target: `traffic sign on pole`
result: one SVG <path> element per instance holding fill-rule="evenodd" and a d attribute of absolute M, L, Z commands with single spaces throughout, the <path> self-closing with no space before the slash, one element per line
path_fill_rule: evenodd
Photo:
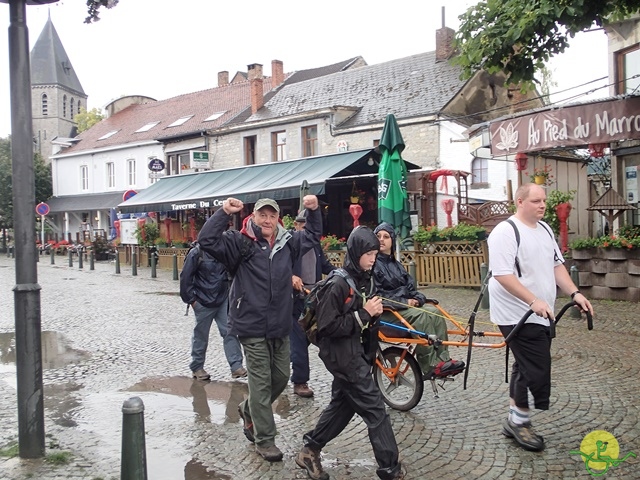
<path fill-rule="evenodd" d="M 36 213 L 43 216 L 48 215 L 50 211 L 50 207 L 46 203 L 42 202 L 36 206 Z"/>

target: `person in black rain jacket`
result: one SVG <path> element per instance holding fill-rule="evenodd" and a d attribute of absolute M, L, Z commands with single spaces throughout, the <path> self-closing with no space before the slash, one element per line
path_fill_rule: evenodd
<path fill-rule="evenodd" d="M 360 226 L 354 229 L 348 239 L 344 267 L 355 282 L 358 291 L 352 292 L 346 280 L 339 276 L 333 276 L 318 303 L 317 311 L 319 355 L 326 367 L 333 376 L 331 401 L 321 415 L 314 429 L 306 433 L 303 438 L 304 446 L 295 459 L 300 468 L 305 468 L 312 479 L 327 480 L 329 476 L 320 463 L 320 453 L 323 447 L 342 432 L 355 414 L 359 415 L 367 425 L 370 440 L 378 466 L 377 475 L 384 480 L 398 480 L 404 478 L 404 470 L 398 460 L 398 449 L 390 419 L 386 411 L 382 396 L 371 375 L 372 365 L 371 351 L 367 351 L 367 342 L 362 340 L 371 330 L 382 311 L 382 300 L 378 297 L 370 298 L 373 283 L 371 273 L 379 247 L 379 240 L 368 227 Z M 345 313 L 345 305 L 352 294 L 357 297 Z M 375 349 L 375 342 L 371 342 L 371 350 Z"/>

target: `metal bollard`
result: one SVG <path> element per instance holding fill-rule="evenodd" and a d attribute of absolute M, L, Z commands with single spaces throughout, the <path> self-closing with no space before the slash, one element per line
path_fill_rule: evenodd
<path fill-rule="evenodd" d="M 51 247 L 50 254 L 50 260 L 52 265 L 56 264 L 55 263 L 55 250 L 52 248 Z"/>
<path fill-rule="evenodd" d="M 73 260 L 72 251 L 70 250 L 68 250 L 68 263 L 69 267 L 73 267 Z"/>
<path fill-rule="evenodd" d="M 78 265 L 79 269 L 83 269 L 83 252 L 81 248 L 78 252 Z"/>
<path fill-rule="evenodd" d="M 146 455 L 144 420 L 144 405 L 142 401 L 139 397 L 131 397 L 123 403 L 122 411 L 123 415 L 122 432 L 121 467 L 121 480 L 147 480 Z"/>
<path fill-rule="evenodd" d="M 135 250 L 132 253 L 132 276 L 137 276 L 137 254 Z"/>
<path fill-rule="evenodd" d="M 409 274 L 414 280 L 415 282 L 417 269 L 415 261 L 411 260 L 409 263 Z"/>
<path fill-rule="evenodd" d="M 178 280 L 179 276 L 178 278 L 177 254 L 174 253 L 172 258 L 173 270 L 173 280 Z"/>
<path fill-rule="evenodd" d="M 573 264 L 570 268 L 570 274 L 571 278 L 575 285 L 579 288 L 579 273 L 578 268 Z M 575 307 L 570 309 L 569 313 L 571 318 L 581 318 L 582 314 L 578 308 Z"/>
<path fill-rule="evenodd" d="M 151 254 L 150 260 L 151 264 L 151 278 L 155 278 L 157 277 L 156 268 L 156 258 L 155 254 Z"/>
<path fill-rule="evenodd" d="M 95 270 L 95 256 L 93 250 L 91 250 L 89 255 L 90 265 L 90 270 Z"/>
<path fill-rule="evenodd" d="M 116 274 L 120 274 L 121 273 L 120 264 L 120 260 L 119 253 L 120 252 L 116 251 L 115 256 L 115 272 Z"/>
<path fill-rule="evenodd" d="M 482 298 L 480 307 L 485 310 L 490 308 L 489 297 L 488 289 L 485 289 L 484 293 Z M 484 285 L 486 278 L 488 274 L 488 265 L 485 263 L 480 264 L 481 280 L 482 285 Z"/>

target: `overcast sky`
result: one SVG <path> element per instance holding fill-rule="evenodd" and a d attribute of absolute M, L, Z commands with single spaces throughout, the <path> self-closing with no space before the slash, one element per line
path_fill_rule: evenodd
<path fill-rule="evenodd" d="M 283 60 L 285 73 L 327 65 L 361 55 L 369 65 L 421 53 L 435 50 L 435 31 L 442 26 L 442 5 L 446 5 L 445 24 L 455 29 L 459 26 L 458 16 L 475 1 L 457 0 L 419 2 L 415 0 L 328 0 L 312 3 L 290 0 L 227 2 L 212 0 L 122 0 L 113 10 L 102 9 L 99 23 L 83 24 L 87 9 L 85 0 L 62 0 L 55 4 L 27 7 L 30 50 L 40 34 L 49 14 L 88 98 L 88 108 L 102 108 L 111 101 L 123 95 L 145 95 L 159 100 L 217 86 L 217 72 L 227 70 L 232 78 L 236 71 L 247 71 L 247 64 L 258 63 L 264 65 L 264 75 L 271 75 L 271 60 Z M 566 90 L 607 75 L 606 35 L 600 31 L 578 35 L 565 55 L 552 62 L 553 77 L 558 84 L 554 91 Z M 9 66 L 8 44 L 9 4 L 0 3 L 0 72 L 0 138 L 10 134 Z M 604 80 L 562 95 L 572 96 L 607 84 Z M 584 100 L 607 96 L 608 90 L 601 88 L 594 93 L 577 99 Z"/>

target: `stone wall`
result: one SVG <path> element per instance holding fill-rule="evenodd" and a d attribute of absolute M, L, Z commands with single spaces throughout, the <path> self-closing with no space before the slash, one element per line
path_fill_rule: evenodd
<path fill-rule="evenodd" d="M 579 288 L 589 299 L 604 299 L 640 302 L 640 253 L 638 249 L 628 250 L 620 248 L 596 248 L 583 250 L 572 250 L 573 263 L 579 271 Z"/>

